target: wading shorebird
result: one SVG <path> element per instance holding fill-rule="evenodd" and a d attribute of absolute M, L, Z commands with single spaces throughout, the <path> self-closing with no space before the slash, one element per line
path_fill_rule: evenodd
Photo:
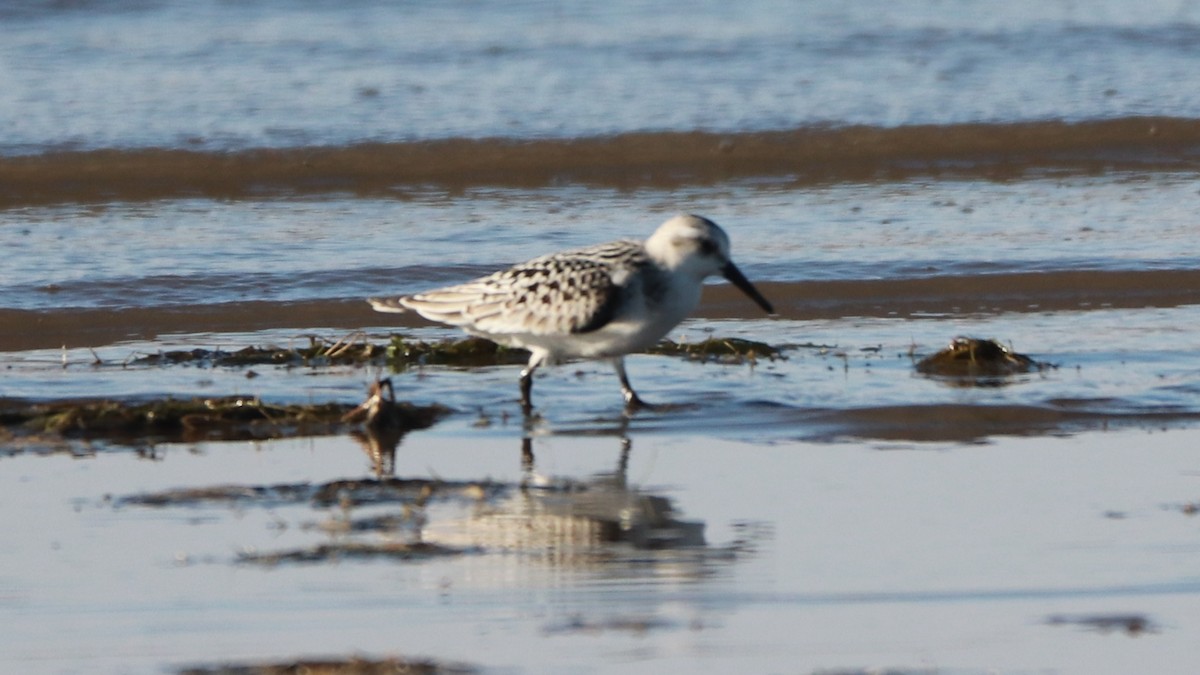
<path fill-rule="evenodd" d="M 531 410 L 532 375 L 539 366 L 556 364 L 573 359 L 609 359 L 615 367 L 627 408 L 647 407 L 629 383 L 623 357 L 652 347 L 687 316 L 699 302 L 703 279 L 720 273 L 771 315 L 774 309 L 731 260 L 728 235 L 714 222 L 696 215 L 678 215 L 666 221 L 645 242 L 623 240 L 542 256 L 474 281 L 406 296 L 367 299 L 376 311 L 398 313 L 413 311 L 427 319 L 456 327 L 499 344 L 530 350 L 530 359 L 520 375 L 521 406 L 527 415 Z"/>

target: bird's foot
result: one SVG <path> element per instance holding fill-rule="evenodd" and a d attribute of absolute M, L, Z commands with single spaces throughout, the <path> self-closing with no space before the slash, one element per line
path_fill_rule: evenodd
<path fill-rule="evenodd" d="M 623 391 L 625 403 L 625 413 L 634 413 L 640 411 L 649 411 L 657 409 L 659 406 L 652 404 L 646 402 L 642 399 L 631 389 L 627 389 Z"/>

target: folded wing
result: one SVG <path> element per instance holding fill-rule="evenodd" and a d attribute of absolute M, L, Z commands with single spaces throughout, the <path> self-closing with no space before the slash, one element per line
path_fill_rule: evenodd
<path fill-rule="evenodd" d="M 636 267 L 645 263 L 640 244 L 633 242 L 615 242 L 601 246 L 545 256 L 470 282 L 417 294 L 388 299 L 369 299 L 378 311 L 393 312 L 411 310 L 430 320 L 462 328 L 474 333 L 498 335 L 514 334 L 547 335 L 585 333 L 601 328 L 613 319 L 620 304 L 625 282 Z"/>

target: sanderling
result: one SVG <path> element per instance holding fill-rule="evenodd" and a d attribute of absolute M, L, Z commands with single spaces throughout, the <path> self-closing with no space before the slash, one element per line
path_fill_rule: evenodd
<path fill-rule="evenodd" d="M 532 354 L 520 377 L 521 404 L 526 413 L 531 412 L 532 373 L 543 364 L 551 365 L 572 359 L 609 359 L 616 369 L 627 408 L 645 406 L 628 381 L 623 356 L 652 347 L 691 312 L 699 301 L 703 279 L 719 273 L 772 315 L 772 306 L 731 261 L 728 235 L 712 221 L 695 215 L 680 215 L 667 220 L 644 242 L 623 240 L 543 256 L 471 282 L 411 295 L 367 300 L 377 311 L 397 313 L 411 310 L 428 319 L 464 329 L 468 333 L 508 346 L 528 349 Z"/>

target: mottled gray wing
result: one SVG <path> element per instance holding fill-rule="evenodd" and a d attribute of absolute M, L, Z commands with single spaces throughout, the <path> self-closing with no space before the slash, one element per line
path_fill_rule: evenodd
<path fill-rule="evenodd" d="M 397 303 L 431 320 L 461 327 L 473 332 L 498 335 L 513 334 L 551 335 L 590 332 L 605 326 L 617 313 L 630 276 L 646 263 L 641 243 L 621 241 L 585 249 L 543 256 L 472 282 L 399 298 Z"/>

